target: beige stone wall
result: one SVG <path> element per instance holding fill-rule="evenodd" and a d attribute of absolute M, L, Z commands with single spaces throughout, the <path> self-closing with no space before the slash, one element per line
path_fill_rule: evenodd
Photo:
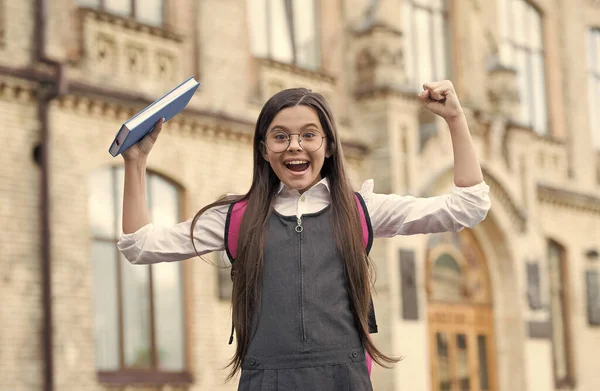
<path fill-rule="evenodd" d="M 4 119 L 1 133 L 4 147 L 0 155 L 0 222 L 2 229 L 0 244 L 0 302 L 3 309 L 0 313 L 0 370 L 3 374 L 0 388 L 19 390 L 32 390 L 41 388 L 42 371 L 40 329 L 42 317 L 41 308 L 41 277 L 39 257 L 39 196 L 40 182 L 39 169 L 35 164 L 33 158 L 33 145 L 38 140 L 35 104 L 33 98 L 27 91 L 32 86 L 28 83 L 14 79 L 3 79 L 0 83 L 5 92 L 0 100 L 0 113 Z"/>

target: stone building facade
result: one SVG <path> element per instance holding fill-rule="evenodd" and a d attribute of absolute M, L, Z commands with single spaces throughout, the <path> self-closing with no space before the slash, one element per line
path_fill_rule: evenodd
<path fill-rule="evenodd" d="M 107 149 L 122 122 L 191 74 L 203 83 L 186 111 L 167 124 L 149 161 L 148 199 L 154 223 L 168 225 L 190 218 L 196 211 L 225 192 L 244 192 L 251 182 L 251 138 L 258 111 L 269 96 L 285 87 L 304 86 L 324 94 L 334 107 L 354 185 L 373 177 L 376 192 L 427 197 L 452 190 L 452 147 L 444 122 L 425 113 L 415 97 L 424 81 L 452 79 L 463 105 L 491 194 L 493 208 L 482 224 L 460 233 L 403 237 L 376 241 L 371 255 L 377 269 L 375 302 L 380 330 L 374 340 L 386 353 L 404 357 L 393 369 L 374 368 L 373 383 L 376 390 L 483 390 L 522 391 L 563 390 L 593 391 L 600 389 L 600 375 L 596 358 L 600 343 L 600 2 L 591 0 L 93 0 L 0 0 L 0 102 L 2 151 L 0 155 L 0 389 L 20 391 L 55 390 L 230 390 L 237 382 L 226 383 L 224 367 L 232 355 L 228 271 L 205 263 L 226 264 L 222 255 L 150 267 L 128 265 L 117 253 L 122 180 L 121 159 L 109 156 Z"/>

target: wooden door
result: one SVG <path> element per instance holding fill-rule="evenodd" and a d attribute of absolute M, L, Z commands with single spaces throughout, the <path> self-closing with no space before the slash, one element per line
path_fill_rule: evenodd
<path fill-rule="evenodd" d="M 432 391 L 496 391 L 495 357 L 493 335 L 492 313 L 491 308 L 459 305 L 430 305 L 429 314 L 431 371 Z"/>

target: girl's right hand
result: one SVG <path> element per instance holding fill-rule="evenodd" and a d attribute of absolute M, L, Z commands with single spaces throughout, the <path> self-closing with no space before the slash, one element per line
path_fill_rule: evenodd
<path fill-rule="evenodd" d="M 144 137 L 139 141 L 124 151 L 122 154 L 124 160 L 129 161 L 144 159 L 148 156 L 153 146 L 156 141 L 161 130 L 164 122 L 164 118 L 161 118 L 155 125 L 153 129 Z"/>

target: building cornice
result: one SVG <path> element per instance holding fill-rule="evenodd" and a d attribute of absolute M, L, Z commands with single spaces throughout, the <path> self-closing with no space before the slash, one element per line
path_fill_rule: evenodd
<path fill-rule="evenodd" d="M 559 207 L 564 207 L 583 212 L 589 212 L 600 215 L 600 197 L 569 190 L 561 189 L 551 186 L 538 184 L 537 189 L 537 197 L 540 202 Z"/>

